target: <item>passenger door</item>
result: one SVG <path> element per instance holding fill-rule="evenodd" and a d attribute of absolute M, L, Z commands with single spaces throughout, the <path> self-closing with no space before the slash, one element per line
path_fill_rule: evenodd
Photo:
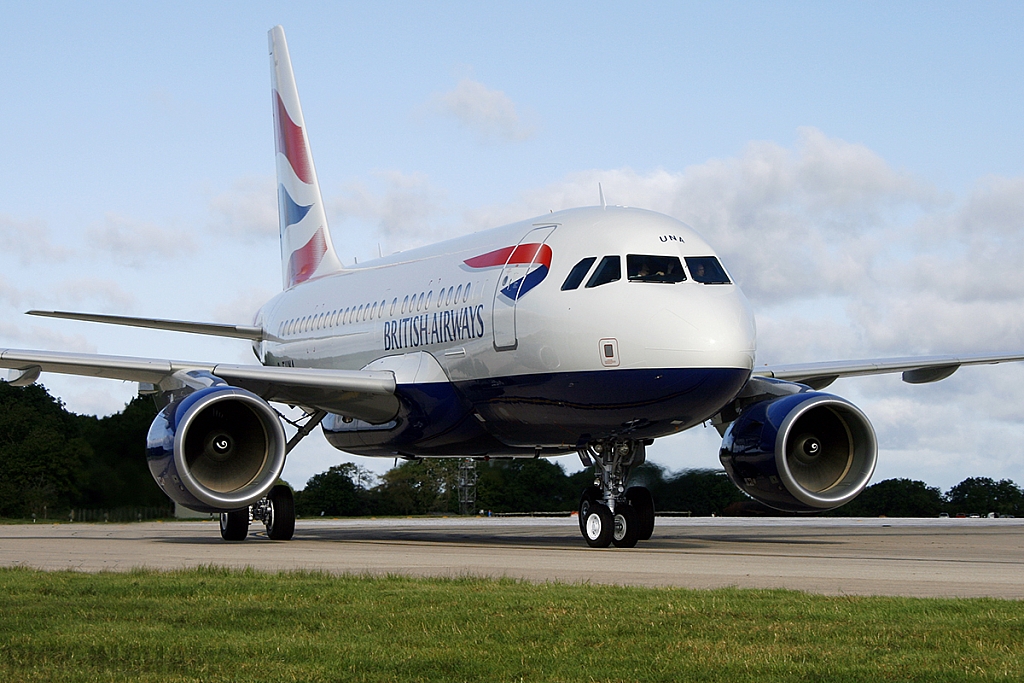
<path fill-rule="evenodd" d="M 531 229 L 510 253 L 502 270 L 497 279 L 492 306 L 492 323 L 493 343 L 496 351 L 514 350 L 518 345 L 516 326 L 516 308 L 519 297 L 523 294 L 522 287 L 527 275 L 540 266 L 539 259 L 544 245 L 557 226 L 553 225 L 545 225 Z"/>

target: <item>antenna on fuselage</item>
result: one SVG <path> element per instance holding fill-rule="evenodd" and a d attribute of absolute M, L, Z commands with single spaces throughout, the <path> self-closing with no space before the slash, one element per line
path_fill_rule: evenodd
<path fill-rule="evenodd" d="M 599 181 L 599 193 L 601 208 L 606 210 L 606 203 L 601 183 Z"/>

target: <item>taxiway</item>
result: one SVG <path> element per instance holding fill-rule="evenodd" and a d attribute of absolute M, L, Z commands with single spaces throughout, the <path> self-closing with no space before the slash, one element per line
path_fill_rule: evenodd
<path fill-rule="evenodd" d="M 633 549 L 591 549 L 585 546 L 574 518 L 454 518 L 298 520 L 295 538 L 288 542 L 271 542 L 255 524 L 246 542 L 223 543 L 216 522 L 105 524 L 21 524 L 0 526 L 0 565 L 87 571 L 121 571 L 142 567 L 165 570 L 206 565 L 255 568 L 263 571 L 320 570 L 332 573 L 512 577 L 535 581 L 587 582 L 645 586 L 785 588 L 827 594 L 969 597 L 986 596 L 1024 600 L 1024 519 L 843 519 L 659 518 L 654 537 Z"/>

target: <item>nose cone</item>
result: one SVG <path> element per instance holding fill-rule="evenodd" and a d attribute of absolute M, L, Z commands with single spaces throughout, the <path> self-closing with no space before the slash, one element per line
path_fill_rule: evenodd
<path fill-rule="evenodd" d="M 756 331 L 752 309 L 742 292 L 735 286 L 702 285 L 688 288 L 686 296 L 673 296 L 671 300 L 665 301 L 645 338 L 645 349 L 648 363 L 656 366 L 679 365 L 691 367 L 738 368 L 749 370 L 753 368 L 756 343 Z"/>

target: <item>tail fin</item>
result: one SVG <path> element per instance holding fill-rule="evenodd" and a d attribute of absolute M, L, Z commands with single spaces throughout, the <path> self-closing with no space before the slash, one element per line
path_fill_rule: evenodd
<path fill-rule="evenodd" d="M 279 219 L 284 287 L 288 288 L 314 277 L 340 271 L 343 267 L 335 251 L 328 228 L 324 205 L 311 154 L 283 28 L 276 25 L 269 33 L 269 46 L 271 58 L 274 114 L 276 141 L 276 161 L 279 201 Z"/>

